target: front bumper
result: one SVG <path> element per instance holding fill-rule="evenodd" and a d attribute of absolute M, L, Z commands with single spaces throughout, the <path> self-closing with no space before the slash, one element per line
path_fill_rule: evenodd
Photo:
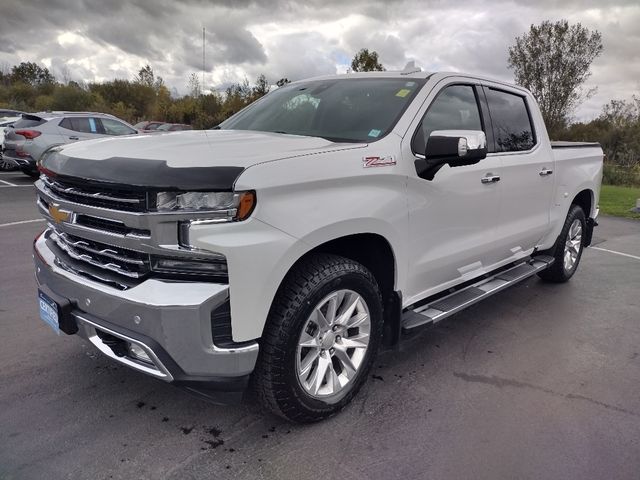
<path fill-rule="evenodd" d="M 41 289 L 68 310 L 68 316 L 77 326 L 77 333 L 89 341 L 110 358 L 138 371 L 179 385 L 223 404 L 236 400 L 245 388 L 257 359 L 259 345 L 255 342 L 246 342 L 237 346 L 222 348 L 214 344 L 210 314 L 228 300 L 229 285 L 202 282 L 180 282 L 149 279 L 128 290 L 122 291 L 64 270 L 55 264 L 53 255 L 42 234 L 34 243 L 36 278 Z M 143 350 L 152 362 L 144 362 L 132 356 L 123 355 L 111 346 L 122 342 L 135 345 Z M 211 390 L 221 394 L 211 394 Z"/>

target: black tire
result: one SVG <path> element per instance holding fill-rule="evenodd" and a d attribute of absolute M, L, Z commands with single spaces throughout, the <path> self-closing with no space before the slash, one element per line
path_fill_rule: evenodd
<path fill-rule="evenodd" d="M 575 273 L 578 267 L 584 248 L 584 243 L 586 236 L 586 219 L 585 214 L 580 206 L 573 204 L 570 208 L 561 232 L 554 245 L 551 249 L 545 252 L 539 252 L 553 256 L 555 260 L 551 267 L 538 273 L 539 277 L 548 282 L 561 283 L 568 281 Z M 576 220 L 580 222 L 582 230 L 581 240 L 577 257 L 571 268 L 566 268 L 564 263 L 565 247 L 571 226 Z"/>
<path fill-rule="evenodd" d="M 381 295 L 375 278 L 365 267 L 355 261 L 331 254 L 314 254 L 295 266 L 285 279 L 276 296 L 265 327 L 258 363 L 253 378 L 254 389 L 262 404 L 274 413 L 291 421 L 302 423 L 316 422 L 335 414 L 347 405 L 365 382 L 382 339 L 383 319 Z M 348 289 L 358 293 L 367 304 L 370 322 L 369 343 L 361 364 L 344 395 L 331 403 L 314 398 L 303 389 L 298 378 L 296 367 L 296 351 L 301 332 L 316 305 L 329 294 L 340 289 Z"/>
<path fill-rule="evenodd" d="M 26 175 L 33 179 L 37 179 L 38 178 L 40 174 L 38 170 L 24 169 L 21 171 Z"/>

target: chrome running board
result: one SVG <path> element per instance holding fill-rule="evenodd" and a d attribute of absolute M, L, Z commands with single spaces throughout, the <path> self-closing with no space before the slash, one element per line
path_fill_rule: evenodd
<path fill-rule="evenodd" d="M 554 261 L 553 256 L 541 255 L 532 258 L 525 262 L 498 272 L 488 278 L 484 278 L 476 283 L 465 287 L 447 295 L 442 296 L 428 303 L 404 313 L 402 319 L 402 329 L 405 334 L 415 328 L 434 324 L 478 302 L 530 277 L 552 265 Z"/>

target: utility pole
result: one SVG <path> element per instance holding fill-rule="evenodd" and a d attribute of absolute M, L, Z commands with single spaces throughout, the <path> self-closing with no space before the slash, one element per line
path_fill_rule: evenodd
<path fill-rule="evenodd" d="M 200 90 L 202 94 L 205 84 L 205 27 L 203 27 L 202 32 L 202 85 Z"/>

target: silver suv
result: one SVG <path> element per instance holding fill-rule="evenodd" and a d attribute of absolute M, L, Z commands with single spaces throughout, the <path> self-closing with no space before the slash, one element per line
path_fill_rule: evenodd
<path fill-rule="evenodd" d="M 129 124 L 111 115 L 99 113 L 83 112 L 43 112 L 32 114 L 23 114 L 21 118 L 5 131 L 4 148 L 4 160 L 13 163 L 26 174 L 32 176 L 37 176 L 37 161 L 50 149 L 57 146 L 78 141 L 110 136 L 138 134 L 137 130 Z"/>

